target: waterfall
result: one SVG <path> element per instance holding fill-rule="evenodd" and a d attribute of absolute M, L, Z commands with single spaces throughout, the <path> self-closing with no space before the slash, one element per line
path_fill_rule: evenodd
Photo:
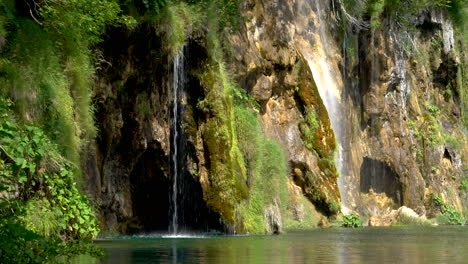
<path fill-rule="evenodd" d="M 174 57 L 173 64 L 173 80 L 172 115 L 172 123 L 171 125 L 173 133 L 172 136 L 172 165 L 173 183 L 172 188 L 171 207 L 172 215 L 170 227 L 169 231 L 173 234 L 178 234 L 178 198 L 180 179 L 179 179 L 178 152 L 179 148 L 178 144 L 179 132 L 178 134 L 179 118 L 179 92 L 183 90 L 185 81 L 184 78 L 184 64 L 183 55 L 181 51 Z"/>
<path fill-rule="evenodd" d="M 345 214 L 349 213 L 347 202 L 347 193 L 349 188 L 347 186 L 347 173 L 344 167 L 344 151 L 343 147 L 345 142 L 345 134 L 343 130 L 344 126 L 343 122 L 345 118 L 341 104 L 341 95 L 340 91 L 343 86 L 343 81 L 341 78 L 341 74 L 336 63 L 334 63 L 332 56 L 333 52 L 329 47 L 329 40 L 326 34 L 326 25 L 322 18 L 322 9 L 320 5 L 320 0 L 313 0 L 313 4 L 316 8 L 317 23 L 316 32 L 311 33 L 315 40 L 313 50 L 309 53 L 303 55 L 307 61 L 318 89 L 319 93 L 328 112 L 332 128 L 336 137 L 338 145 L 338 151 L 336 159 L 336 166 L 341 175 L 338 179 L 338 185 L 342 200 L 342 212 Z"/>

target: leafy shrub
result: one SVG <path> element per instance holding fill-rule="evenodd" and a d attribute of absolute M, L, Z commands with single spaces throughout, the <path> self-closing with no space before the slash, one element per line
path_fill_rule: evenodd
<path fill-rule="evenodd" d="M 307 148 L 311 150 L 314 150 L 314 146 L 315 134 L 316 130 L 319 126 L 319 123 L 317 119 L 317 115 L 315 110 L 314 109 L 310 109 L 306 111 L 306 113 L 303 124 L 302 122 L 299 127 L 303 138 L 303 140 Z"/>
<path fill-rule="evenodd" d="M 343 221 L 342 226 L 345 227 L 353 228 L 362 227 L 363 225 L 363 223 L 359 216 L 354 214 L 349 214 L 351 215 L 343 215 Z"/>
<path fill-rule="evenodd" d="M 428 111 L 432 114 L 436 116 L 439 114 L 440 114 L 440 108 L 434 105 L 426 104 L 426 107 Z"/>
<path fill-rule="evenodd" d="M 365 3 L 367 3 L 367 14 L 372 18 L 378 18 L 381 14 L 383 12 L 384 8 L 385 5 L 384 0 L 369 0 Z"/>
<path fill-rule="evenodd" d="M 468 193 L 468 180 L 462 180 L 462 181 L 459 188 L 461 192 L 466 193 Z"/>
<path fill-rule="evenodd" d="M 11 113 L 12 102 L 0 97 L 0 231 L 1 250 L 0 257 L 6 263 L 10 262 L 41 263 L 45 261 L 50 262 L 55 256 L 66 256 L 75 252 L 89 251 L 87 246 L 81 242 L 71 242 L 75 240 L 87 241 L 98 234 L 98 224 L 86 197 L 77 190 L 74 176 L 75 168 L 70 162 L 58 154 L 57 146 L 51 143 L 42 130 L 36 127 L 26 125 L 22 126 L 17 124 Z"/>
<path fill-rule="evenodd" d="M 0 2 L 0 30 L 2 50 L 0 57 L 0 95 L 15 100 L 15 113 L 20 121 L 33 122 L 47 132 L 47 136 L 58 144 L 62 154 L 76 164 L 79 164 L 79 152 L 82 146 L 95 136 L 96 131 L 91 100 L 91 85 L 93 80 L 94 70 L 92 62 L 93 56 L 90 48 L 101 40 L 101 35 L 108 25 L 132 25 L 134 21 L 130 17 L 122 16 L 120 8 L 117 1 L 109 0 L 104 1 L 96 0 L 53 0 L 34 2 L 34 8 L 30 14 L 33 19 L 28 19 L 15 10 L 15 1 Z M 16 6 L 26 5 L 16 0 Z"/>
<path fill-rule="evenodd" d="M 437 221 L 440 223 L 452 225 L 463 225 L 465 221 L 461 213 L 455 210 L 453 206 L 449 205 L 446 205 L 444 201 L 440 197 L 436 195 L 437 196 L 433 196 L 433 201 L 435 205 L 439 207 L 441 212 L 443 214 L 437 217 Z"/>
<path fill-rule="evenodd" d="M 463 217 L 460 212 L 456 211 L 452 206 L 445 206 L 443 212 L 443 214 L 437 218 L 439 223 L 445 223 L 451 225 L 463 225 L 464 223 L 465 222 Z"/>
<path fill-rule="evenodd" d="M 440 207 L 444 205 L 445 204 L 441 197 L 436 195 L 434 196 L 433 197 L 433 201 L 436 206 L 440 206 Z"/>

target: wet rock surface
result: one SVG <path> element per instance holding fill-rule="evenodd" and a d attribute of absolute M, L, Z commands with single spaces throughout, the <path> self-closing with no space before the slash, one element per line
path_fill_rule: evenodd
<path fill-rule="evenodd" d="M 232 56 L 228 58 L 227 67 L 239 85 L 261 105 L 259 115 L 264 133 L 283 147 L 290 167 L 289 177 L 321 214 L 333 218 L 339 211 L 340 201 L 343 211 L 355 211 L 371 217 L 370 225 L 382 226 L 394 223 L 400 214 L 412 216 L 404 209 L 393 211 L 400 206 L 406 206 L 420 215 L 436 216 L 437 211 L 432 202 L 434 195 L 439 195 L 458 210 L 462 208 L 458 188 L 468 149 L 461 119 L 460 96 L 455 87 L 459 59 L 454 51 L 453 30 L 444 13 L 432 10 L 421 14 L 417 22 L 417 31 L 410 36 L 416 46 L 431 57 L 427 64 L 415 53 L 407 53 L 401 41 L 408 36 L 387 19 L 382 19 L 382 26 L 374 29 L 347 29 L 344 38 L 334 15 L 332 1 L 284 1 L 248 0 L 242 3 L 241 10 L 245 18 L 238 32 L 228 35 Z M 162 49 L 161 39 L 149 25 L 134 32 L 110 32 L 102 47 L 105 62 L 98 74 L 94 96 L 99 135 L 95 143 L 91 144 L 85 164 L 87 188 L 100 211 L 103 227 L 123 232 L 141 229 L 161 229 L 168 225 L 169 198 L 167 192 L 171 183 L 170 157 L 171 149 L 170 106 L 171 59 Z M 193 228 L 211 228 L 226 230 L 225 218 L 206 205 L 206 195 L 212 186 L 213 160 L 225 161 L 224 152 L 215 152 L 226 142 L 222 139 L 214 140 L 211 134 L 217 129 L 216 118 L 200 110 L 198 102 L 208 96 L 195 76 L 188 76 L 190 90 L 182 100 L 185 108 L 181 130 L 185 136 L 184 174 L 188 181 L 186 190 L 191 210 L 200 216 L 193 224 Z M 339 101 L 339 111 L 327 109 L 317 87 L 319 78 L 308 62 L 316 60 L 319 54 L 326 54 L 325 61 L 336 85 L 327 87 Z M 283 220 L 277 205 L 271 204 L 265 212 L 267 233 L 281 233 Z M 206 51 L 194 41 L 189 41 L 188 65 L 196 69 L 207 56 Z M 317 126 L 309 143 L 302 128 L 310 111 L 315 113 Z M 352 56 L 341 48 L 345 41 L 354 45 Z M 332 130 L 331 116 L 340 122 L 340 132 Z M 300 205 L 295 205 L 296 216 L 299 220 L 304 213 Z M 336 163 L 336 152 L 341 149 L 341 172 Z M 327 29 L 320 28 L 321 23 L 327 24 Z M 328 36 L 325 42 L 320 34 Z"/>

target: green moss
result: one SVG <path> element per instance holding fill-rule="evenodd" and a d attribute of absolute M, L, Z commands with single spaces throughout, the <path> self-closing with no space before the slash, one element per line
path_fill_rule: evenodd
<path fill-rule="evenodd" d="M 149 117 L 150 117 L 151 111 L 151 107 L 150 105 L 148 96 L 146 92 L 141 92 L 143 93 L 139 93 L 136 98 L 135 110 L 137 117 L 141 120 L 143 120 Z"/>
<path fill-rule="evenodd" d="M 65 65 L 65 69 L 73 101 L 75 113 L 75 121 L 76 119 L 78 129 L 77 134 L 80 138 L 82 140 L 86 142 L 92 140 L 96 135 L 96 129 L 94 119 L 94 108 L 92 102 L 92 93 L 91 89 L 94 76 L 94 67 L 91 65 L 92 57 L 86 49 L 74 49 L 72 50 L 68 49 L 68 58 Z"/>
<path fill-rule="evenodd" d="M 236 225 L 236 219 L 235 214 L 237 205 L 244 199 L 247 198 L 248 193 L 247 184 L 242 180 L 241 172 L 236 166 L 239 162 L 235 161 L 230 153 L 231 145 L 229 132 L 225 123 L 219 122 L 215 119 L 208 120 L 206 130 L 204 136 L 210 158 L 210 163 L 209 178 L 211 185 L 209 189 L 204 191 L 204 196 L 208 206 L 220 214 L 226 222 L 232 225 Z"/>
<path fill-rule="evenodd" d="M 250 233 L 263 233 L 265 229 L 264 222 L 264 207 L 278 202 L 284 210 L 287 202 L 287 164 L 282 150 L 279 145 L 268 140 L 262 135 L 261 126 L 254 111 L 241 104 L 235 104 L 232 95 L 236 88 L 225 68 L 223 63 L 213 62 L 205 65 L 203 71 L 198 75 L 206 91 L 206 97 L 197 105 L 211 116 L 207 121 L 204 136 L 210 158 L 210 170 L 209 179 L 211 184 L 209 189 L 204 191 L 208 206 L 219 213 L 226 222 Z"/>
<path fill-rule="evenodd" d="M 459 55 L 460 53 L 461 62 L 457 69 L 457 78 L 456 82 L 457 86 L 457 90 L 460 94 L 461 102 L 462 117 L 465 129 L 468 129 L 468 57 L 465 53 L 468 37 L 467 38 L 468 33 L 464 31 L 464 39 L 460 38 L 459 34 L 455 34 L 457 41 L 459 45 L 458 50 Z"/>
<path fill-rule="evenodd" d="M 285 209 L 287 198 L 287 164 L 282 150 L 277 144 L 267 140 L 262 134 L 260 123 L 254 111 L 241 102 L 252 105 L 247 101 L 241 99 L 235 103 L 234 98 L 238 93 L 238 89 L 224 65 L 220 43 L 216 36 L 212 35 L 208 39 L 209 47 L 213 47 L 209 60 L 198 74 L 206 94 L 205 98 L 198 103 L 198 107 L 210 116 L 207 121 L 204 136 L 210 158 L 210 173 L 209 177 L 211 185 L 208 190 L 204 190 L 207 203 L 211 208 L 221 214 L 224 220 L 238 229 L 251 233 L 263 233 L 265 229 L 264 216 L 264 207 L 277 202 Z"/>
<path fill-rule="evenodd" d="M 370 0 L 365 3 L 367 4 L 366 11 L 368 16 L 372 18 L 370 19 L 378 19 L 384 10 L 385 5 L 385 1 L 383 0 Z"/>
<path fill-rule="evenodd" d="M 301 123 L 299 127 L 303 137 L 303 141 L 307 148 L 314 151 L 314 142 L 315 138 L 316 130 L 319 126 L 317 119 L 316 113 L 314 109 L 310 109 L 306 111 L 306 114 L 304 118 L 304 122 Z"/>
<path fill-rule="evenodd" d="M 198 5 L 189 5 L 182 1 L 166 5 L 161 11 L 160 17 L 157 20 L 159 31 L 164 32 L 165 45 L 169 54 L 173 56 L 178 53 L 185 44 L 187 37 L 194 31 L 200 28 L 200 25 L 202 17 L 202 11 Z"/>
<path fill-rule="evenodd" d="M 299 128 L 301 132 L 302 139 L 306 147 L 314 153 L 318 158 L 318 165 L 320 169 L 324 172 L 327 177 L 340 177 L 336 167 L 335 157 L 336 155 L 336 144 L 333 137 L 328 134 L 323 132 L 325 128 L 323 124 L 324 121 L 320 120 L 321 124 L 317 119 L 317 115 L 314 109 L 307 110 L 304 118 L 304 122 L 300 123 Z"/>
<path fill-rule="evenodd" d="M 60 63 L 60 51 L 56 49 L 50 36 L 35 23 L 28 20 L 16 19 L 17 29 L 15 33 L 15 38 L 10 39 L 9 50 L 0 64 L 0 79 L 3 84 L 1 88 L 2 95 L 12 98 L 16 103 L 16 111 L 23 122 L 35 122 L 43 125 L 50 137 L 58 142 L 64 154 L 74 162 L 78 162 L 79 139 L 75 134 L 74 103 L 69 89 L 69 85 L 65 70 Z"/>
<path fill-rule="evenodd" d="M 288 168 L 284 152 L 278 144 L 265 138 L 262 133 L 258 119 L 255 113 L 241 104 L 235 107 L 236 132 L 240 148 L 245 157 L 248 171 L 250 192 L 249 193 L 249 199 L 244 201 L 240 207 L 240 214 L 243 220 L 243 226 L 246 232 L 251 233 L 263 233 L 265 229 L 265 225 L 264 212 L 266 207 L 273 204 L 279 204 L 282 215 L 285 215 L 288 200 L 287 179 Z"/>
<path fill-rule="evenodd" d="M 290 203 L 294 202 L 300 204 L 303 208 L 304 212 L 303 219 L 296 219 L 293 212 L 289 209 L 287 213 L 284 225 L 284 229 L 308 229 L 312 228 L 317 227 L 318 223 L 318 216 L 315 212 L 315 209 L 308 199 L 301 195 L 300 197 L 295 197 L 292 199 L 290 199 Z"/>
<path fill-rule="evenodd" d="M 39 13 L 34 20 L 23 17 L 15 12 L 14 1 L 0 2 L 0 38 L 0 47 L 6 42 L 6 47 L 2 47 L 2 52 L 0 58 L 0 77 L 2 84 L 0 88 L 0 95 L 9 97 L 15 101 L 17 115 L 22 122 L 31 122 L 40 126 L 49 133 L 49 137 L 59 144 L 62 153 L 74 163 L 79 164 L 79 154 L 82 149 L 96 134 L 96 129 L 94 123 L 94 111 L 91 100 L 92 93 L 91 88 L 94 75 L 94 68 L 92 63 L 93 55 L 90 48 L 101 40 L 100 36 L 108 24 L 119 25 L 125 24 L 129 26 L 133 23 L 131 18 L 119 15 L 120 9 L 116 1 L 100 1 L 78 0 L 74 1 L 51 1 L 46 4 L 39 2 L 34 10 Z"/>
<path fill-rule="evenodd" d="M 209 207 L 220 214 L 227 223 L 233 226 L 239 226 L 239 221 L 237 215 L 238 207 L 242 201 L 248 197 L 247 177 L 246 166 L 244 159 L 244 155 L 240 150 L 235 127 L 235 117 L 233 100 L 231 96 L 231 91 L 234 84 L 230 79 L 225 69 L 222 61 L 211 58 L 204 66 L 198 74 L 201 83 L 205 90 L 206 97 L 198 103 L 198 107 L 210 116 L 206 122 L 206 128 L 204 134 L 204 138 L 210 158 L 209 178 L 211 185 L 209 189 L 204 190 L 204 197 Z"/>

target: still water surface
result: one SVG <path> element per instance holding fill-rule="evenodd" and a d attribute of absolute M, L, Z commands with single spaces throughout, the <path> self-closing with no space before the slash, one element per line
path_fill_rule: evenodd
<path fill-rule="evenodd" d="M 100 240 L 96 243 L 104 248 L 109 256 L 100 263 L 468 263 L 468 227 L 454 226 L 456 227 L 402 227 L 346 229 L 339 228 L 319 229 L 304 231 L 290 231 L 286 234 L 277 236 L 246 236 L 180 237 L 176 238 L 164 237 L 137 237 Z M 80 263 L 90 263 L 90 259 L 82 258 Z"/>

